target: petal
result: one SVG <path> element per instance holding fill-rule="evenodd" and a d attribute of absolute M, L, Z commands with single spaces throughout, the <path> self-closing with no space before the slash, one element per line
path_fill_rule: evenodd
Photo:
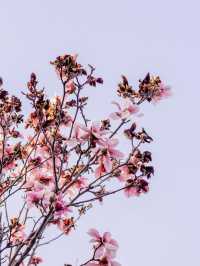
<path fill-rule="evenodd" d="M 103 172 L 102 171 L 102 166 L 100 165 L 96 168 L 95 172 L 95 176 L 96 178 L 100 177 Z"/>
<path fill-rule="evenodd" d="M 111 160 L 108 155 L 107 156 L 103 156 L 103 164 L 106 171 L 106 172 L 110 172 L 112 169 L 112 164 Z"/>
<path fill-rule="evenodd" d="M 121 152 L 117 150 L 113 149 L 110 151 L 111 156 L 116 159 L 122 159 L 124 156 L 125 155 Z"/>
<path fill-rule="evenodd" d="M 98 239 L 100 238 L 100 234 L 99 233 L 96 229 L 92 228 L 88 231 L 88 233 L 90 236 L 95 238 Z"/>
<path fill-rule="evenodd" d="M 111 239 L 110 241 L 110 245 L 111 243 L 114 247 L 115 245 L 116 250 L 118 247 L 119 246 L 117 241 L 113 239 Z"/>
<path fill-rule="evenodd" d="M 108 242 L 111 240 L 111 233 L 109 232 L 105 232 L 103 235 L 103 241 Z"/>

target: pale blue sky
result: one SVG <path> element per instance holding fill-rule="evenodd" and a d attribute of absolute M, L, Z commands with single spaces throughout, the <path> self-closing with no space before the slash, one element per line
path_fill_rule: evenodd
<path fill-rule="evenodd" d="M 98 207 L 83 218 L 77 231 L 70 236 L 49 246 L 48 250 L 40 251 L 44 256 L 45 261 L 44 265 L 52 266 L 63 265 L 63 262 L 74 262 L 77 257 L 81 259 L 88 256 L 89 247 L 86 232 L 91 227 L 95 227 L 103 231 L 109 229 L 120 244 L 118 260 L 125 266 L 189 266 L 200 266 L 200 253 L 199 248 L 200 240 L 200 218 L 199 209 L 200 195 L 199 136 L 200 130 L 198 114 L 199 108 L 200 90 L 199 86 L 200 44 L 199 28 L 200 22 L 200 2 L 192 0 L 188 1 L 171 0 L 165 1 L 103 0 L 99 1 L 35 0 L 21 0 L 15 1 L 7 0 L 0 3 L 0 76 L 4 77 L 6 87 L 17 94 L 24 88 L 29 75 L 33 71 L 39 74 L 40 84 L 45 86 L 53 95 L 58 87 L 56 76 L 49 61 L 59 54 L 77 52 L 82 63 L 96 66 L 98 74 L 104 77 L 105 84 L 91 92 L 90 112 L 95 120 L 110 111 L 110 103 L 115 97 L 115 88 L 122 73 L 128 76 L 132 84 L 137 84 L 137 80 L 147 72 L 158 74 L 172 87 L 174 94 L 172 98 L 156 106 L 148 106 L 144 108 L 145 116 L 140 120 L 141 125 L 148 129 L 155 140 L 151 147 L 156 168 L 156 175 L 152 180 L 151 190 L 149 194 L 140 198 L 127 199 L 123 196 L 117 196 L 106 200 L 103 207 Z"/>

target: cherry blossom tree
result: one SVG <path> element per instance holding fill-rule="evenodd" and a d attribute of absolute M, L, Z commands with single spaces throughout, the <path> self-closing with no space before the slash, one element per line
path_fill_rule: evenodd
<path fill-rule="evenodd" d="M 117 87 L 117 93 L 120 98 L 119 102 L 112 102 L 112 112 L 100 121 L 91 121 L 86 112 L 88 97 L 85 93 L 85 88 L 89 86 L 94 87 L 103 84 L 103 78 L 95 76 L 95 68 L 90 65 L 86 68 L 77 62 L 77 55 L 64 55 L 51 62 L 56 72 L 61 85 L 60 95 L 49 99 L 44 89 L 39 88 L 36 74 L 32 73 L 25 89 L 21 92 L 29 102 L 32 108 L 29 114 L 22 115 L 22 102 L 18 97 L 10 95 L 3 87 L 3 80 L 0 79 L 0 200 L 1 207 L 0 218 L 0 265 L 18 266 L 27 265 L 37 265 L 45 261 L 38 255 L 41 246 L 50 245 L 52 241 L 57 241 L 61 236 L 70 234 L 77 226 L 79 219 L 98 202 L 102 203 L 105 198 L 121 192 L 127 197 L 137 197 L 149 191 L 149 181 L 155 170 L 151 164 L 152 158 L 151 152 L 142 149 L 142 145 L 154 141 L 145 129 L 137 126 L 134 119 L 140 116 L 140 106 L 146 102 L 155 103 L 169 96 L 171 91 L 157 76 L 153 76 L 148 73 L 145 78 L 139 81 L 138 89 L 133 89 L 126 77 L 122 75 L 122 80 Z M 88 261 L 82 263 L 81 266 L 120 266 L 115 258 L 118 247 L 118 243 L 112 238 L 110 233 L 106 232 L 102 235 L 95 229 L 90 229 L 88 233 L 91 237 L 92 253 Z M 126 153 L 122 153 L 119 148 L 119 140 L 122 142 L 125 137 L 130 146 Z M 48 238 L 48 231 L 50 227 L 54 227 L 55 236 L 51 239 Z M 11 207 L 17 202 L 17 208 L 13 211 Z"/>

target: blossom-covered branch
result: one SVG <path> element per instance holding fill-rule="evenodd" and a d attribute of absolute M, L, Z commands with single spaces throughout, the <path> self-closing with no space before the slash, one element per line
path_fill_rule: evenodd
<path fill-rule="evenodd" d="M 89 98 L 85 91 L 85 87 L 95 87 L 103 84 L 103 78 L 95 76 L 95 68 L 90 65 L 86 68 L 77 62 L 77 55 L 64 55 L 51 62 L 61 83 L 61 93 L 51 99 L 47 95 L 44 89 L 40 88 L 36 74 L 32 73 L 25 89 L 22 93 L 29 102 L 32 108 L 29 114 L 22 115 L 22 103 L 19 97 L 10 95 L 3 87 L 3 79 L 0 80 L 0 201 L 1 205 L 0 228 L 0 265 L 18 266 L 25 265 L 36 265 L 42 262 L 42 258 L 38 257 L 40 247 L 57 240 L 63 235 L 67 235 L 77 226 L 77 222 L 96 202 L 103 202 L 104 198 L 123 191 L 127 197 L 138 196 L 149 191 L 149 180 L 154 173 L 154 168 L 151 164 L 152 158 L 151 152 L 142 148 L 144 143 L 150 144 L 153 140 L 144 128 L 139 128 L 135 122 L 135 118 L 140 116 L 140 106 L 146 102 L 157 102 L 170 95 L 170 89 L 157 77 L 152 76 L 148 73 L 145 78 L 139 81 L 138 89 L 133 89 L 126 77 L 122 75 L 122 80 L 116 88 L 121 102 L 111 102 L 114 110 L 100 121 L 93 121 L 85 114 Z M 94 252 L 92 258 L 83 265 L 91 266 L 100 265 L 115 266 L 120 265 L 113 260 L 118 246 L 107 232 L 102 238 L 97 231 L 91 229 L 90 234 L 94 239 Z M 124 152 L 120 151 L 120 145 L 126 138 L 130 147 Z M 55 226 L 55 237 L 48 239 L 48 229 Z"/>

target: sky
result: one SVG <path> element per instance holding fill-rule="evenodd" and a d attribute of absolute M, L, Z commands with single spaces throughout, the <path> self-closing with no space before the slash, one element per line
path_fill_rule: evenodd
<path fill-rule="evenodd" d="M 94 227 L 102 232 L 109 230 L 118 241 L 120 245 L 118 260 L 123 266 L 173 266 L 177 265 L 186 266 L 199 266 L 200 262 L 199 244 L 200 240 L 200 216 L 199 212 L 200 192 L 200 173 L 199 154 L 200 144 L 199 137 L 200 129 L 198 116 L 199 110 L 200 88 L 199 89 L 200 41 L 199 29 L 200 21 L 200 2 L 192 0 L 170 0 L 166 1 L 124 0 L 79 1 L 57 0 L 29 0 L 7 1 L 0 0 L 0 74 L 4 79 L 5 86 L 9 91 L 18 95 L 25 89 L 30 72 L 36 72 L 40 81 L 40 85 L 45 87 L 51 95 L 55 95 L 59 90 L 59 84 L 53 69 L 49 62 L 57 56 L 66 53 L 78 53 L 80 62 L 84 65 L 91 64 L 96 67 L 98 75 L 104 77 L 104 85 L 95 89 L 91 89 L 89 109 L 89 113 L 94 120 L 106 116 L 114 108 L 109 104 L 116 96 L 116 86 L 120 79 L 121 74 L 125 74 L 133 86 L 137 86 L 139 78 L 143 78 L 147 72 L 160 75 L 164 82 L 171 86 L 173 93 L 171 98 L 155 106 L 145 106 L 143 110 L 145 116 L 137 122 L 146 128 L 155 141 L 149 147 L 153 154 L 154 164 L 156 171 L 151 183 L 150 193 L 139 198 L 126 199 L 123 195 L 117 195 L 105 200 L 104 206 L 97 206 L 92 210 L 80 221 L 76 231 L 69 236 L 51 244 L 48 248 L 40 250 L 38 255 L 43 255 L 44 265 L 55 266 L 69 262 L 75 265 L 89 257 L 89 248 L 87 232 L 89 228 Z M 29 108 L 25 102 L 25 108 Z"/>

